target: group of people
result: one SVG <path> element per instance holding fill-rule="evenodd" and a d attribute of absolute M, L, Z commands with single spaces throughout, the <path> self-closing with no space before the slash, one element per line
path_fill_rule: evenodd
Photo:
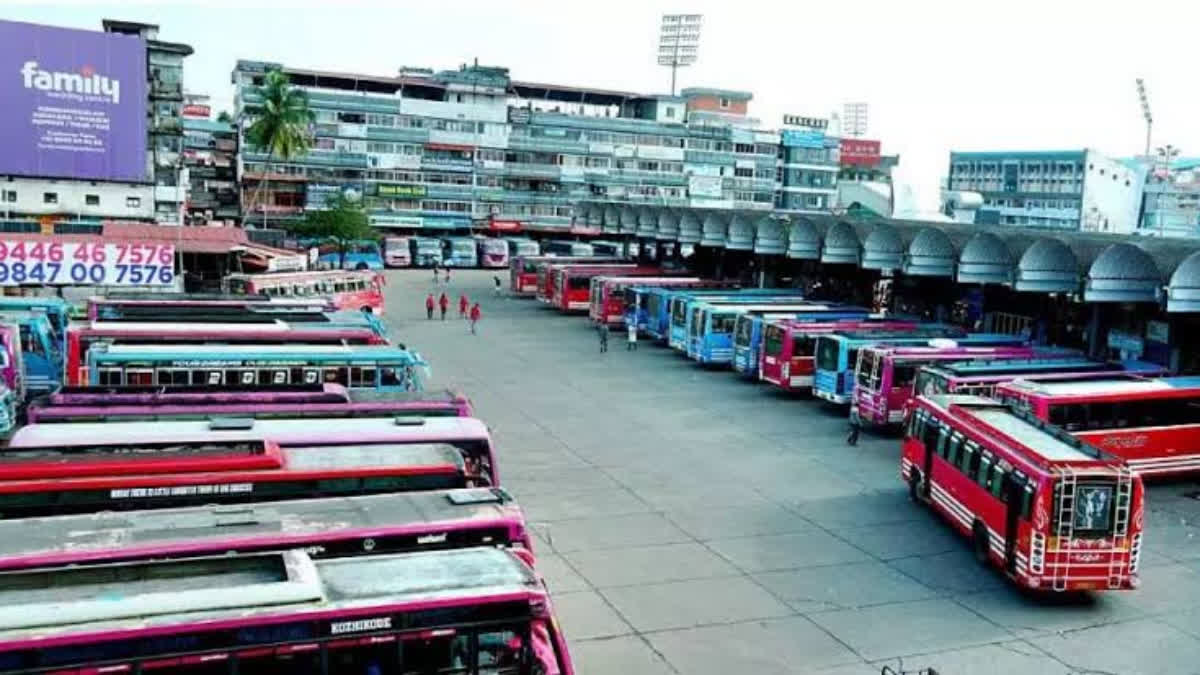
<path fill-rule="evenodd" d="M 627 351 L 637 351 L 637 346 L 638 330 L 636 322 L 629 321 L 626 323 L 627 345 Z M 600 352 L 604 353 L 608 351 L 608 346 L 610 330 L 608 323 L 601 322 L 597 327 L 600 344 Z"/>
<path fill-rule="evenodd" d="M 459 318 L 469 320 L 470 333 L 477 334 L 477 324 L 482 315 L 480 306 L 478 302 L 471 303 L 466 294 L 461 294 L 459 300 Z M 440 308 L 441 319 L 445 321 L 450 305 L 450 298 L 444 290 L 435 301 L 434 293 L 430 292 L 425 301 L 425 306 L 428 320 L 433 320 L 435 308 Z M 447 271 L 447 279 L 449 274 Z"/>

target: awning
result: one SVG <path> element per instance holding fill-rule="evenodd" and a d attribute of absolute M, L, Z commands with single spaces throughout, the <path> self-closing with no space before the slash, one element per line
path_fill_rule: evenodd
<path fill-rule="evenodd" d="M 904 246 L 899 234 L 895 228 L 882 222 L 872 228 L 863 245 L 863 255 L 861 263 L 861 268 L 884 271 L 899 270 L 903 264 Z"/>
<path fill-rule="evenodd" d="M 659 209 L 643 206 L 637 210 L 637 224 L 636 233 L 639 238 L 652 238 L 656 235 L 658 220 L 657 213 Z"/>
<path fill-rule="evenodd" d="M 704 216 L 700 244 L 704 246 L 715 247 L 724 247 L 726 240 L 729 223 L 728 213 L 720 210 L 709 210 Z"/>
<path fill-rule="evenodd" d="M 752 219 L 755 214 L 739 212 L 733 214 L 728 227 L 728 232 L 725 245 L 728 250 L 754 250 L 755 224 Z"/>
<path fill-rule="evenodd" d="M 638 224 L 637 212 L 631 206 L 624 206 L 619 209 L 619 233 L 624 234 L 632 234 L 636 232 Z"/>
<path fill-rule="evenodd" d="M 659 209 L 655 238 L 659 240 L 671 241 L 675 241 L 679 235 L 680 227 L 680 218 L 677 212 L 668 208 Z"/>
<path fill-rule="evenodd" d="M 677 242 L 681 244 L 696 244 L 701 241 L 702 233 L 702 224 L 696 212 L 692 209 L 684 209 L 679 217 Z"/>
<path fill-rule="evenodd" d="M 903 273 L 910 276 L 941 277 L 953 278 L 958 256 L 950 239 L 941 229 L 934 227 L 926 227 L 919 231 L 909 246 L 903 265 Z"/>
<path fill-rule="evenodd" d="M 1027 248 L 1021 256 L 1017 266 L 1013 290 L 1052 293 L 1074 293 L 1078 291 L 1079 283 L 1079 267 L 1074 252 L 1064 242 L 1051 238 L 1044 238 L 1036 241 Z"/>
<path fill-rule="evenodd" d="M 786 257 L 794 259 L 818 260 L 821 256 L 822 239 L 815 225 L 807 218 L 800 217 L 793 220 L 788 229 Z"/>
<path fill-rule="evenodd" d="M 619 221 L 620 219 L 618 208 L 612 204 L 605 205 L 602 223 L 602 231 L 608 233 L 618 233 L 620 229 Z"/>
<path fill-rule="evenodd" d="M 1191 255 L 1181 262 L 1172 275 L 1167 286 L 1167 312 L 1200 312 L 1200 251 Z"/>
<path fill-rule="evenodd" d="M 780 220 L 769 215 L 763 215 L 755 222 L 755 236 L 753 248 L 754 253 L 768 255 L 780 255 L 786 252 L 787 246 L 785 223 Z"/>
<path fill-rule="evenodd" d="M 1089 269 L 1085 280 L 1084 302 L 1157 302 L 1162 281 L 1162 277 L 1153 259 L 1147 252 L 1132 244 L 1118 243 L 1107 247 L 1099 254 Z"/>
<path fill-rule="evenodd" d="M 826 232 L 821 252 L 820 259 L 822 263 L 833 264 L 859 264 L 861 257 L 862 248 L 856 232 L 850 224 L 843 222 L 837 222 Z"/>
<path fill-rule="evenodd" d="M 1012 284 L 1014 275 L 1014 267 L 1012 255 L 1007 246 L 1000 238 L 990 232 L 978 232 L 964 246 L 959 258 L 957 273 L 957 281 L 961 283 L 991 284 Z"/>

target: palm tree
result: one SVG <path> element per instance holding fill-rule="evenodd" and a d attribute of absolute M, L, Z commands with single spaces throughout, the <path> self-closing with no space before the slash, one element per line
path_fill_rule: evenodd
<path fill-rule="evenodd" d="M 277 159 L 288 161 L 307 153 L 312 143 L 310 126 L 316 118 L 309 108 L 307 96 L 303 90 L 290 85 L 289 78 L 277 69 L 266 72 L 262 85 L 257 88 L 257 93 L 262 101 L 259 108 L 252 113 L 253 120 L 246 132 L 246 140 L 252 149 L 268 153 L 267 177 L 270 171 L 270 160 Z M 257 193 L 270 181 L 268 176 L 259 186 Z M 264 209 L 263 226 L 267 224 L 268 211 Z"/>

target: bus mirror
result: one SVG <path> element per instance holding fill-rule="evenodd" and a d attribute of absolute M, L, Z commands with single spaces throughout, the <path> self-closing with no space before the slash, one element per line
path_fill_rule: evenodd
<path fill-rule="evenodd" d="M 222 417 L 211 417 L 209 420 L 209 428 L 213 431 L 242 431 L 251 430 L 254 426 L 254 418 Z"/>
<path fill-rule="evenodd" d="M 403 416 L 394 418 L 394 424 L 397 426 L 423 426 L 426 422 L 425 418 L 414 416 Z"/>

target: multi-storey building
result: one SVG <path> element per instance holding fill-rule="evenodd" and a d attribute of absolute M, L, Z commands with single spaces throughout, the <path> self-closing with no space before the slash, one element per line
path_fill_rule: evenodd
<path fill-rule="evenodd" d="M 254 61 L 239 61 L 233 74 L 238 113 L 251 118 L 260 102 L 257 88 L 268 69 L 279 69 L 306 92 L 316 117 L 314 146 L 306 155 L 284 163 L 241 143 L 243 213 L 246 224 L 276 223 L 301 216 L 305 208 L 319 208 L 331 193 L 346 192 L 363 196 L 373 224 L 385 228 L 435 230 L 494 226 L 498 229 L 569 229 L 575 202 L 597 198 L 641 204 L 756 209 L 771 209 L 778 185 L 778 134 L 752 128 L 754 121 L 746 115 L 749 93 L 710 89 L 684 89 L 679 96 L 660 96 L 512 80 L 507 69 L 472 65 L 455 70 L 417 74 L 407 68 L 397 77 L 319 72 Z"/>
<path fill-rule="evenodd" d="M 837 177 L 837 207 L 839 212 L 872 218 L 893 216 L 895 209 L 895 194 L 892 173 L 899 163 L 899 155 L 882 156 L 880 141 L 857 138 L 841 138 L 840 143 L 839 169 Z"/>
<path fill-rule="evenodd" d="M 236 174 L 238 135 L 236 127 L 231 123 L 189 116 L 183 118 L 184 135 L 183 156 L 190 184 L 186 209 L 186 225 L 236 225 L 240 220 L 240 192 L 238 188 Z"/>
<path fill-rule="evenodd" d="M 794 213 L 816 213 L 827 212 L 836 206 L 840 152 L 838 139 L 827 134 L 828 120 L 823 118 L 801 117 L 785 115 L 779 151 L 781 163 L 781 189 L 777 198 L 777 208 Z"/>
<path fill-rule="evenodd" d="M 9 229 L 44 230 L 49 223 L 60 221 L 72 223 L 98 223 L 107 219 L 139 220 L 179 225 L 187 191 L 187 177 L 180 152 L 183 132 L 180 116 L 184 59 L 194 51 L 189 45 L 159 40 L 157 25 L 111 20 L 103 20 L 103 32 L 133 37 L 144 42 L 146 55 L 145 76 L 147 84 L 145 106 L 146 157 L 144 171 L 139 167 L 137 175 L 118 180 L 62 172 L 52 175 L 39 175 L 35 172 L 19 175 L 0 175 L 0 211 L 9 221 Z M 30 24 L 9 24 L 17 31 L 43 31 L 49 28 Z M 106 72 L 104 63 L 88 63 L 82 67 L 101 74 Z M 128 147 L 105 148 L 106 162 L 112 161 L 107 155 L 128 152 Z M 53 28 L 64 34 L 90 35 L 90 31 Z M 30 53 L 23 58 L 38 59 L 38 54 Z M 128 83 L 126 92 L 139 90 Z M 57 57 L 46 55 L 46 61 Z"/>
<path fill-rule="evenodd" d="M 1167 163 L 1155 159 L 1147 160 L 1141 158 L 1134 161 L 1153 166 L 1152 174 L 1147 178 L 1138 233 L 1150 236 L 1185 237 L 1200 237 L 1200 161 L 1195 158 L 1183 158 Z"/>
<path fill-rule="evenodd" d="M 1144 168 L 1107 157 L 1093 150 L 1085 149 L 1074 151 L 996 152 L 951 152 L 948 186 L 949 191 L 980 193 L 983 202 L 976 215 L 976 223 L 1120 233 L 1130 233 L 1137 227 L 1145 174 Z"/>

